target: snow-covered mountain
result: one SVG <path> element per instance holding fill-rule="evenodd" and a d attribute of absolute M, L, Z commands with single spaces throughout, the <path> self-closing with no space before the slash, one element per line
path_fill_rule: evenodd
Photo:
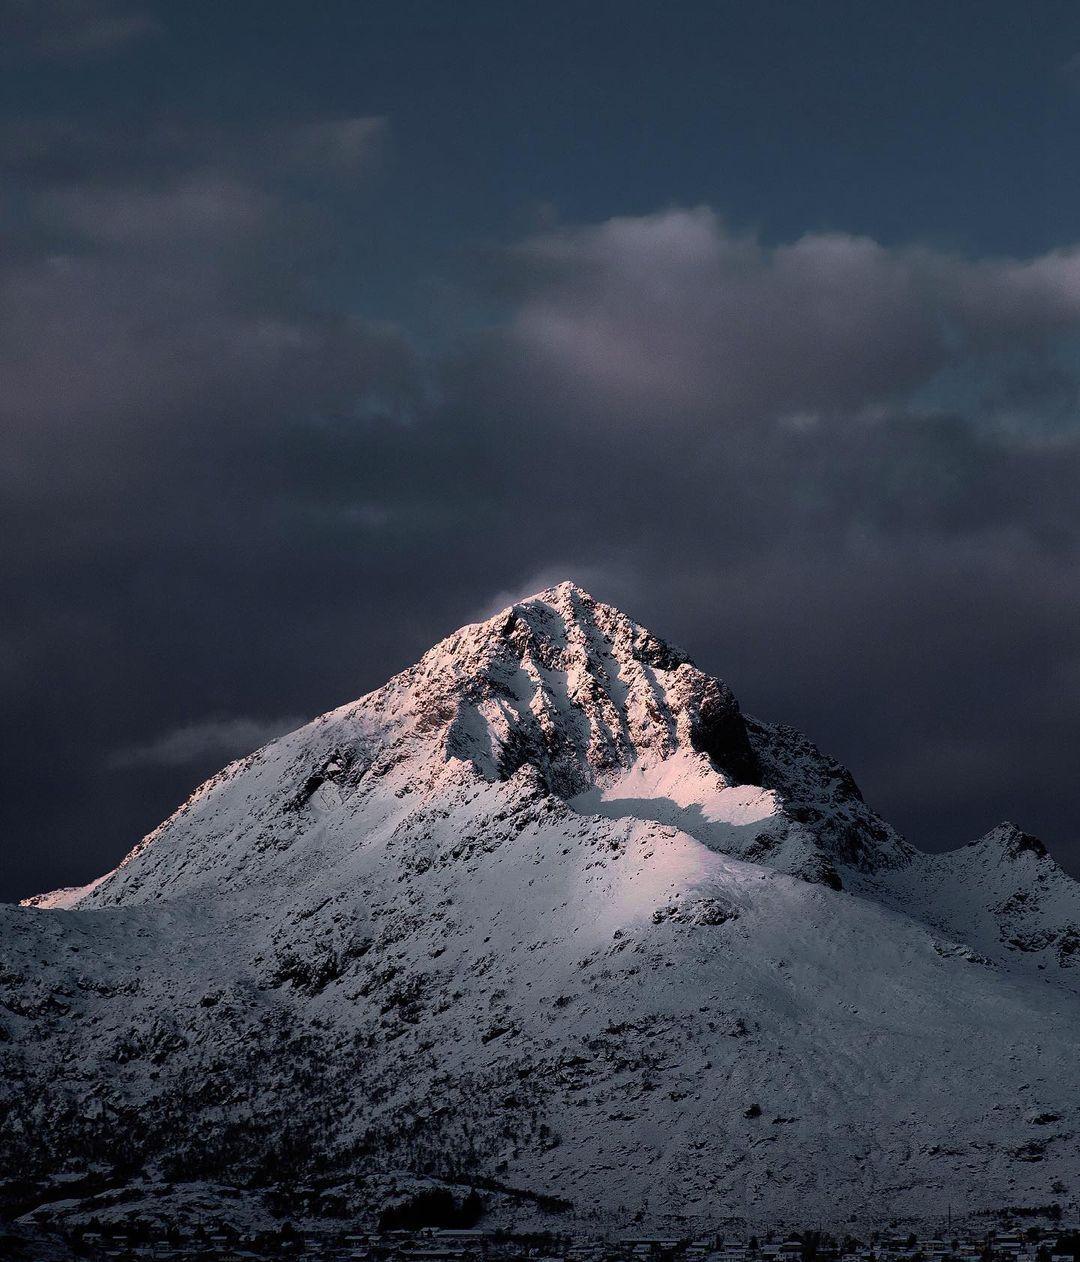
<path fill-rule="evenodd" d="M 745 718 L 730 690 L 617 610 L 564 583 L 450 636 L 390 683 L 225 768 L 99 881 L 0 909 L 0 1173 L 26 1206 L 89 1177 L 129 1189 L 193 1179 L 243 1186 L 256 1198 L 274 1181 L 336 1183 L 350 1210 L 369 1210 L 417 1177 L 486 1186 L 496 1215 L 560 1212 L 595 1224 L 881 1218 L 1066 1200 L 1079 1184 L 1080 888 L 1035 841 L 1009 824 L 947 856 L 917 852 L 867 806 L 849 773 L 794 730 Z"/>

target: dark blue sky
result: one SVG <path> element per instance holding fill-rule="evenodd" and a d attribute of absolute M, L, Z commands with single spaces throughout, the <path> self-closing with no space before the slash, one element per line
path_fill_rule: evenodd
<path fill-rule="evenodd" d="M 461 4 L 325 0 L 309 5 L 250 0 L 224 5 L 195 1 L 156 9 L 157 29 L 103 54 L 5 64 L 5 104 L 9 115 L 73 114 L 123 127 L 136 118 L 251 126 L 309 116 L 383 115 L 393 135 L 359 240 L 348 243 L 374 271 L 348 295 L 363 309 L 413 313 L 425 279 L 472 247 L 518 235 L 548 212 L 574 223 L 704 202 L 771 242 L 814 230 L 866 233 L 887 244 L 921 241 L 976 253 L 1032 254 L 1072 242 L 1080 213 L 1080 184 L 1075 175 L 1080 109 L 1080 15 L 1074 4 L 952 3 L 648 3 L 620 0 L 535 5 L 465 0 Z"/>
<path fill-rule="evenodd" d="M 730 681 L 750 711 L 796 723 L 850 764 L 872 800 L 920 845 L 954 846 L 1012 815 L 1080 869 L 1080 796 L 1072 772 L 1080 729 L 1080 425 L 1080 179 L 1080 9 L 1069 3 L 436 3 L 0 0 L 0 230 L 0 579 L 15 598 L 0 640 L 0 833 L 5 849 L 0 898 L 90 877 L 113 863 L 204 775 L 267 734 L 376 685 L 461 621 L 551 578 L 575 577 L 637 615 Z"/>

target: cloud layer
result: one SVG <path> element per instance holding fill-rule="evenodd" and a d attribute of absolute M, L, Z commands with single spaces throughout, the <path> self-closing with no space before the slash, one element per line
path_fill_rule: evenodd
<path fill-rule="evenodd" d="M 789 417 L 793 424 L 807 424 L 820 412 L 834 415 L 900 400 L 947 368 L 990 354 L 1045 353 L 1057 335 L 1075 331 L 1080 311 L 1080 251 L 1061 252 L 1031 260 L 968 260 L 923 249 L 887 249 L 869 238 L 840 234 L 812 234 L 768 250 L 752 237 L 731 235 L 708 207 L 573 229 L 529 241 L 517 252 L 531 287 L 515 317 L 515 331 L 524 347 L 560 380 L 571 381 L 585 397 L 650 418 L 702 409 L 736 427 Z"/>

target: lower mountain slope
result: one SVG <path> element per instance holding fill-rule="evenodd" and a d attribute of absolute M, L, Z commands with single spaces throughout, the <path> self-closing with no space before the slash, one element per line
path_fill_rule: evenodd
<path fill-rule="evenodd" d="M 384 688 L 226 768 L 99 882 L 0 912 L 0 1170 L 11 1206 L 51 1200 L 90 1177 L 109 1185 L 214 1180 L 268 1195 L 278 1183 L 335 1185 L 349 1213 L 372 1212 L 393 1189 L 421 1177 L 504 1189 L 494 1214 L 554 1212 L 595 1226 L 882 1219 L 1062 1200 L 1080 1176 L 1079 1020 L 1068 935 L 1078 888 L 1031 840 L 1005 830 L 948 857 L 918 853 L 867 808 L 848 773 L 794 732 L 744 719 L 730 691 L 618 612 L 565 584 L 452 636 Z"/>

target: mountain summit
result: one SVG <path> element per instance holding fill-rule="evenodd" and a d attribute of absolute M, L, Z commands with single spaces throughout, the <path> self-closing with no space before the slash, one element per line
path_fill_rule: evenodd
<path fill-rule="evenodd" d="M 163 1182 L 242 1185 L 264 1213 L 282 1176 L 346 1182 L 350 1213 L 364 1213 L 421 1181 L 486 1187 L 500 1220 L 559 1211 L 600 1225 L 801 1219 L 929 1212 L 944 1205 L 1046 1204 L 1079 1173 L 1076 1149 L 1080 889 L 1034 840 L 1008 824 L 950 855 L 927 855 L 908 844 L 866 804 L 849 772 L 792 729 L 745 717 L 729 688 L 622 613 L 564 582 L 449 636 L 385 686 L 224 768 L 102 879 L 0 911 L 0 1176 L 29 1178 L 51 1204 L 57 1179 L 91 1175 L 160 1199 Z"/>
<path fill-rule="evenodd" d="M 208 874 L 217 893 L 224 883 L 264 880 L 278 855 L 290 855 L 310 831 L 356 830 L 358 808 L 390 785 L 407 816 L 420 800 L 480 785 L 529 786 L 577 809 L 607 816 L 620 812 L 682 826 L 712 848 L 769 863 L 772 868 L 840 886 L 839 868 L 875 871 L 907 863 L 914 852 L 866 806 L 849 772 L 792 730 L 745 719 L 729 687 L 702 672 L 683 653 L 571 582 L 563 582 L 452 634 L 385 686 L 236 762 L 195 792 L 176 814 L 141 842 L 114 872 L 85 887 L 27 900 L 36 906 L 97 907 L 126 904 L 194 892 Z M 252 845 L 265 857 L 252 863 Z M 236 818 L 229 807 L 244 802 Z"/>

